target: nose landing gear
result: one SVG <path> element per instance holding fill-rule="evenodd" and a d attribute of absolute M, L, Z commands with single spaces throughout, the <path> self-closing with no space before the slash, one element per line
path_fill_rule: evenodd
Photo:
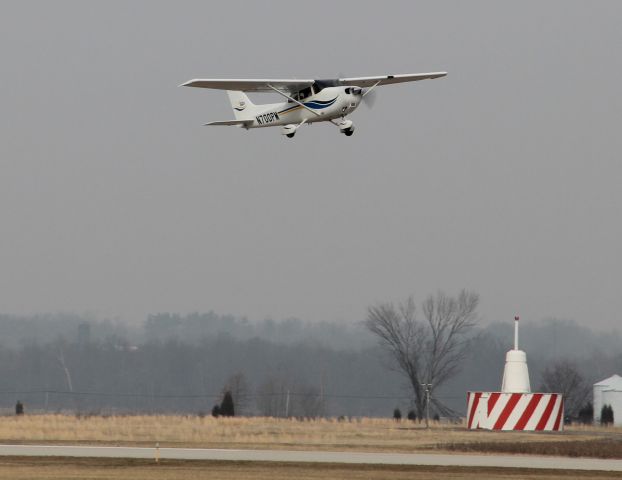
<path fill-rule="evenodd" d="M 338 127 L 339 127 L 341 133 L 345 134 L 346 136 L 350 136 L 354 133 L 355 127 L 352 121 L 350 120 L 343 119 L 342 121 L 338 123 Z"/>

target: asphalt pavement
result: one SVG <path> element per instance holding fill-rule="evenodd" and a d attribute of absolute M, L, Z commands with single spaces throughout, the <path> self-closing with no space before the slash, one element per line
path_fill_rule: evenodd
<path fill-rule="evenodd" d="M 245 450 L 223 449 L 165 448 L 106 446 L 58 446 L 36 445 L 0 445 L 0 456 L 45 456 L 68 457 L 123 458 L 155 459 L 156 455 L 163 459 L 246 461 L 307 462 L 362 464 L 457 466 L 474 467 L 497 467 L 613 471 L 622 471 L 622 460 L 511 455 L 426 454 L 355 452 L 301 451 L 283 450 Z"/>

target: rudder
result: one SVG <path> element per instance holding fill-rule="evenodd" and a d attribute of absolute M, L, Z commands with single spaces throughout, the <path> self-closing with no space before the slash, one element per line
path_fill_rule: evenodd
<path fill-rule="evenodd" d="M 235 91 L 227 90 L 227 94 L 230 102 L 233 109 L 236 120 L 240 120 L 247 119 L 252 116 L 251 112 L 255 106 L 245 93 L 242 91 Z"/>

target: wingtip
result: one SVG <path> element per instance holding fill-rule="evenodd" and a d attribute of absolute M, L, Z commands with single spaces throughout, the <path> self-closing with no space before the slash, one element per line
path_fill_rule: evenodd
<path fill-rule="evenodd" d="M 196 80 L 197 79 L 194 79 L 187 81 L 177 86 L 180 87 L 185 87 L 192 86 L 192 85 Z"/>

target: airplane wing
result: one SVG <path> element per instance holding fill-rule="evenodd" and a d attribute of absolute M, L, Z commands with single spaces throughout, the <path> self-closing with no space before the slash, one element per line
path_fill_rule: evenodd
<path fill-rule="evenodd" d="M 247 127 L 251 125 L 252 125 L 253 121 L 251 120 L 229 120 L 227 121 L 215 121 L 204 124 L 204 126 L 213 126 L 217 125 L 230 126 L 238 126 Z"/>
<path fill-rule="evenodd" d="M 204 88 L 250 92 L 273 92 L 271 86 L 285 93 L 295 93 L 313 84 L 315 80 L 303 79 L 194 79 L 179 85 L 182 86 Z"/>
<path fill-rule="evenodd" d="M 338 81 L 340 85 L 351 85 L 361 87 L 371 87 L 378 84 L 378 86 L 399 83 L 438 78 L 448 75 L 447 72 L 433 72 L 431 73 L 408 74 L 392 75 L 388 75 L 368 77 L 340 78 Z"/>

